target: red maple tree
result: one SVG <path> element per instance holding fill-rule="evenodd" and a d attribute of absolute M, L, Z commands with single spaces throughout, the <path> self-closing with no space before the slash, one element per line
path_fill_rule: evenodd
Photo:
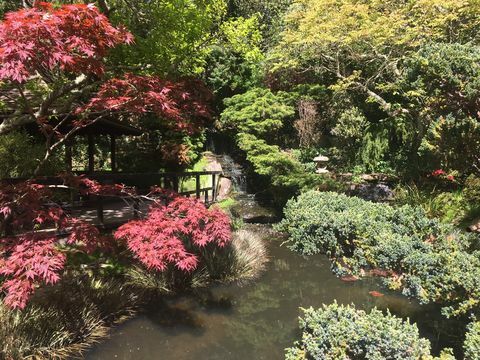
<path fill-rule="evenodd" d="M 8 110 L 1 114 L 0 136 L 28 123 L 37 123 L 46 140 L 46 152 L 36 171 L 48 160 L 52 153 L 80 130 L 114 113 L 118 116 L 128 115 L 129 121 L 152 112 L 172 128 L 190 133 L 198 130 L 210 117 L 207 103 L 211 94 L 201 83 L 186 79 L 176 83 L 153 77 L 128 74 L 119 78 L 105 80 L 105 57 L 110 48 L 133 41 L 131 34 L 121 27 L 114 27 L 94 5 L 53 5 L 48 2 L 36 2 L 34 8 L 8 13 L 0 25 L 0 98 Z M 6 293 L 5 303 L 14 308 L 24 308 L 31 294 L 42 284 L 53 284 L 59 280 L 66 261 L 65 252 L 71 246 L 90 252 L 104 245 L 98 229 L 77 219 L 69 217 L 59 205 L 53 203 L 50 189 L 32 180 L 14 185 L 0 184 L 0 289 Z M 171 264 L 182 270 L 189 271 L 195 267 L 198 259 L 192 249 L 201 248 L 210 242 L 222 247 L 230 238 L 228 217 L 216 210 L 207 210 L 204 205 L 186 200 L 176 199 L 168 206 L 154 207 L 147 219 L 126 224 L 115 235 L 126 240 L 130 249 L 148 267 L 160 270 Z M 120 185 L 103 186 L 85 178 L 69 178 L 66 185 L 79 188 L 83 194 L 112 195 L 120 193 L 135 196 L 132 191 Z M 43 230 L 52 227 L 71 234 L 61 242 L 57 234 Z M 67 132 L 63 131 L 66 124 L 70 125 Z M 41 93 L 30 89 L 45 89 Z"/>
<path fill-rule="evenodd" d="M 46 153 L 35 171 L 36 175 L 54 152 L 81 129 L 111 115 L 131 121 L 148 113 L 153 113 L 170 128 L 188 133 L 198 131 L 210 117 L 208 102 L 212 93 L 200 82 L 195 80 L 169 81 L 153 76 L 144 76 L 129 74 L 113 79 L 102 79 L 105 72 L 105 58 L 110 48 L 134 42 L 132 35 L 122 27 L 114 27 L 105 16 L 92 4 L 87 5 L 81 4 L 55 6 L 47 2 L 37 2 L 33 8 L 8 13 L 0 25 L 0 81 L 4 81 L 0 88 L 0 98 L 9 110 L 3 112 L 0 124 L 0 136 L 28 123 L 37 123 L 46 140 Z M 40 92 L 31 92 L 31 88 L 46 89 Z"/>
<path fill-rule="evenodd" d="M 87 252 L 92 252 L 99 246 L 103 245 L 102 238 L 97 228 L 89 224 L 68 216 L 61 207 L 51 202 L 52 194 L 50 188 L 32 181 L 27 181 L 14 185 L 0 184 L 0 275 L 5 279 L 0 288 L 6 292 L 5 304 L 15 308 L 24 308 L 29 297 L 41 283 L 52 284 L 58 281 L 65 264 L 65 256 L 61 246 L 58 232 L 69 232 L 63 246 L 74 246 Z M 83 190 L 85 194 L 89 192 L 87 183 Z"/>
<path fill-rule="evenodd" d="M 82 4 L 68 5 L 57 7 L 48 2 L 37 2 L 34 8 L 8 13 L 0 24 L 0 80 L 24 83 L 32 76 L 59 70 L 76 74 L 92 74 L 100 76 L 104 71 L 103 59 L 106 55 L 108 49 L 123 43 L 131 43 L 133 39 L 132 35 L 122 28 L 116 28 L 112 26 L 106 16 L 100 13 L 93 4 L 86 5 Z"/>
<path fill-rule="evenodd" d="M 125 240 L 129 248 L 137 259 L 149 269 L 163 271 L 172 265 L 180 270 L 189 272 L 197 267 L 199 259 L 198 250 L 205 248 L 209 243 L 222 248 L 231 241 L 231 227 L 229 217 L 219 209 L 209 209 L 202 203 L 197 200 L 183 197 L 176 197 L 167 205 L 156 204 L 152 207 L 146 219 L 128 222 L 122 226 L 114 233 L 114 237 L 119 240 Z"/>

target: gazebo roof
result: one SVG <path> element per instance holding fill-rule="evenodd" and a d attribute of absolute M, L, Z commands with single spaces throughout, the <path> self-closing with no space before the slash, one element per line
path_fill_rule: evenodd
<path fill-rule="evenodd" d="M 142 134 L 141 130 L 132 126 L 125 124 L 115 120 L 109 119 L 101 119 L 93 124 L 89 125 L 82 129 L 77 132 L 77 135 L 113 135 L 117 136 L 121 135 L 130 136 L 138 136 Z"/>

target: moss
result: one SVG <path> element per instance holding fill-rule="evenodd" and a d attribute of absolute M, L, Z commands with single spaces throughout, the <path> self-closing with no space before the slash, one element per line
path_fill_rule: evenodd
<path fill-rule="evenodd" d="M 180 184 L 180 192 L 190 191 L 194 191 L 196 188 L 196 181 L 195 177 L 191 177 L 183 179 Z M 193 167 L 188 171 L 195 172 L 201 172 L 206 171 L 207 165 L 208 165 L 208 161 L 206 157 L 202 156 L 198 162 L 193 165 Z M 209 175 L 201 175 L 200 180 L 201 188 L 212 187 L 212 177 Z"/>

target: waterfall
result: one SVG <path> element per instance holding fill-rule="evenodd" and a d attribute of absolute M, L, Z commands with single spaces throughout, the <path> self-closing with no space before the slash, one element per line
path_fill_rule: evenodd
<path fill-rule="evenodd" d="M 239 164 L 235 163 L 231 156 L 227 155 L 222 155 L 217 158 L 223 169 L 224 176 L 231 179 L 234 190 L 238 193 L 247 193 L 247 186 L 246 177 L 243 172 L 243 168 Z"/>

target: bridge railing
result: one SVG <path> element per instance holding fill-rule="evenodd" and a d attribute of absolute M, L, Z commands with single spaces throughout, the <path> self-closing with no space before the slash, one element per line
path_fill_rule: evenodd
<path fill-rule="evenodd" d="M 91 174 L 75 173 L 75 175 L 86 175 L 89 179 L 98 181 L 101 184 L 123 184 L 130 187 L 134 187 L 138 190 L 139 194 L 146 194 L 152 186 L 157 186 L 164 189 L 173 191 L 181 195 L 188 197 L 194 197 L 202 201 L 208 206 L 217 201 L 220 179 L 222 175 L 222 171 L 203 171 L 199 172 L 176 172 L 154 173 L 95 173 Z M 114 226 L 134 218 L 138 218 L 141 212 L 139 198 L 124 196 L 110 196 L 106 197 L 102 196 L 89 196 L 82 201 L 78 202 L 74 201 L 75 198 L 79 199 L 79 194 L 70 193 L 70 197 L 69 204 L 65 206 L 69 211 L 74 211 L 81 212 L 82 209 L 93 208 L 96 210 L 96 224 L 102 226 L 106 226 L 105 210 L 107 205 L 113 201 L 122 199 L 124 204 L 129 204 L 131 216 L 126 216 L 114 223 L 110 222 L 109 226 Z M 54 187 L 63 185 L 63 180 L 58 177 L 40 177 L 35 179 L 37 183 Z M 20 183 L 29 179 L 13 178 L 8 179 L 2 179 L 1 182 L 13 184 Z M 195 181 L 187 181 L 191 179 Z"/>

